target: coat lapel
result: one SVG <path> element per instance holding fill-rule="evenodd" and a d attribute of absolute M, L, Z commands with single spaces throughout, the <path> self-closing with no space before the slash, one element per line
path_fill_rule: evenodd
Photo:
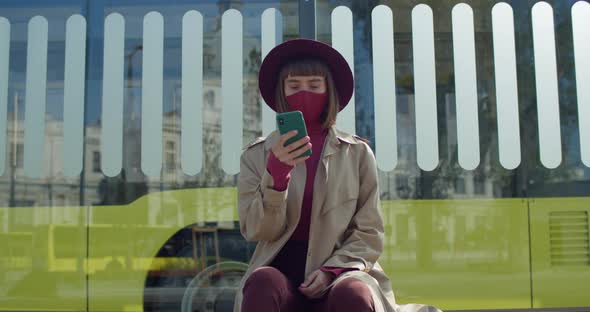
<path fill-rule="evenodd" d="M 314 189 L 312 209 L 312 216 L 316 217 L 316 218 L 320 216 L 325 208 L 325 203 L 328 190 L 328 181 L 330 166 L 330 158 L 339 151 L 340 143 L 336 135 L 335 128 L 331 127 L 328 133 L 324 145 L 320 161 L 314 182 Z"/>

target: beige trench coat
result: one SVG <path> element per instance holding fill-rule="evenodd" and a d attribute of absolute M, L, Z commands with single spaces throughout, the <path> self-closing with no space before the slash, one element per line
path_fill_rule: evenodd
<path fill-rule="evenodd" d="M 305 277 L 322 266 L 348 267 L 359 269 L 341 275 L 320 294 L 325 293 L 332 285 L 347 277 L 355 277 L 366 282 L 373 294 L 376 310 L 390 312 L 399 310 L 388 278 L 377 261 L 383 250 L 384 227 L 381 213 L 377 171 L 375 157 L 369 146 L 361 139 L 332 127 L 328 133 L 314 182 L 313 199 L 308 252 L 305 270 Z M 245 281 L 254 270 L 271 262 L 290 237 L 298 224 L 306 178 L 305 164 L 299 164 L 293 169 L 287 190 L 281 192 L 273 190 L 273 179 L 266 169 L 266 160 L 271 148 L 278 140 L 279 134 L 275 131 L 266 138 L 260 138 L 248 145 L 242 155 L 238 183 L 238 205 L 241 233 L 249 241 L 258 241 L 257 246 L 236 296 L 234 312 L 239 312 L 242 299 L 242 288 Z"/>

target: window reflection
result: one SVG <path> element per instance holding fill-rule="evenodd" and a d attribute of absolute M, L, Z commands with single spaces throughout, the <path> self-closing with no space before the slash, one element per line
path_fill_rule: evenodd
<path fill-rule="evenodd" d="M 374 141 L 373 99 L 370 15 L 374 7 L 383 3 L 390 7 L 394 15 L 397 99 L 398 165 L 393 172 L 380 172 L 383 199 L 414 198 L 434 199 L 451 198 L 507 198 L 529 196 L 532 192 L 537 196 L 563 196 L 549 185 L 556 184 L 579 185 L 590 178 L 590 170 L 581 163 L 577 120 L 576 97 L 571 30 L 570 7 L 576 1 L 548 1 L 555 12 L 561 123 L 563 142 L 564 163 L 556 169 L 547 169 L 540 162 L 539 157 L 536 91 L 533 66 L 531 62 L 533 55 L 533 40 L 530 27 L 532 6 L 539 1 L 506 1 L 514 10 L 521 127 L 521 147 L 513 146 L 522 150 L 522 164 L 514 170 L 508 170 L 502 167 L 499 161 L 497 129 L 496 103 L 491 13 L 493 6 L 502 1 L 465 1 L 474 11 L 476 50 L 481 163 L 474 174 L 462 169 L 457 163 L 457 123 L 453 66 L 451 15 L 452 4 L 444 2 L 426 3 L 433 9 L 434 19 L 440 162 L 434 172 L 421 171 L 416 162 L 416 146 L 413 66 L 411 16 L 412 9 L 421 1 L 406 0 L 402 1 L 335 2 L 331 1 L 318 1 L 318 35 L 321 41 L 330 42 L 330 15 L 332 10 L 341 4 L 352 9 L 354 17 L 354 42 L 357 109 L 357 133 Z M 405 189 L 397 187 L 395 175 L 409 175 L 413 176 L 411 189 L 416 190 L 409 194 Z M 459 194 L 454 181 L 463 176 L 469 187 L 459 187 Z M 589 192 L 581 192 L 578 196 L 587 196 Z"/>
<path fill-rule="evenodd" d="M 375 141 L 375 118 L 388 118 L 375 115 L 373 85 L 371 12 L 377 5 L 387 5 L 393 12 L 394 29 L 398 156 L 398 166 L 391 172 L 379 171 L 382 209 L 386 226 L 385 247 L 380 263 L 397 279 L 396 287 L 399 302 L 414 302 L 420 297 L 454 297 L 450 288 L 460 289 L 462 298 L 485 298 L 481 302 L 513 301 L 528 306 L 528 296 L 518 296 L 532 284 L 528 275 L 547 260 L 542 250 L 547 242 L 544 235 L 549 226 L 546 222 L 546 209 L 581 209 L 590 193 L 590 169 L 581 164 L 577 113 L 570 9 L 575 0 L 561 1 L 547 1 L 554 9 L 563 162 L 557 169 L 546 169 L 540 161 L 533 42 L 531 27 L 531 8 L 538 0 L 507 1 L 514 13 L 521 144 L 510 148 L 520 149 L 522 160 L 519 167 L 513 170 L 505 169 L 499 162 L 497 111 L 491 12 L 493 7 L 502 0 L 462 1 L 474 9 L 480 154 L 480 165 L 474 170 L 465 170 L 458 165 L 457 115 L 455 87 L 451 9 L 459 2 L 403 0 L 343 1 L 318 0 L 318 35 L 320 40 L 331 43 L 331 12 L 340 5 L 348 6 L 353 13 L 357 134 Z M 411 11 L 417 4 L 426 4 L 433 10 L 440 164 L 432 171 L 421 170 L 417 163 L 414 80 Z M 543 267 L 533 280 L 533 297 L 541 301 L 566 296 L 566 292 L 548 294 L 548 290 L 537 291 L 543 282 L 554 285 L 561 277 L 560 272 L 548 278 L 549 270 Z M 486 294 L 476 289 L 493 287 L 489 279 L 492 274 L 495 281 L 504 280 L 512 286 Z M 537 229 L 538 236 L 531 238 L 531 255 L 526 250 L 528 243 L 520 246 L 518 242 L 527 241 L 529 222 Z M 548 198 L 546 203 L 538 197 L 557 197 L 555 203 Z M 461 309 L 468 305 L 463 299 L 456 299 L 463 302 L 455 307 Z M 419 281 L 422 277 L 429 280 L 427 288 Z M 529 207 L 532 218 L 528 219 L 526 212 Z M 527 263 L 533 258 L 532 269 Z M 535 200 L 543 203 L 534 206 Z"/>
<path fill-rule="evenodd" d="M 83 310 L 86 298 L 83 264 L 85 253 L 85 212 L 77 208 L 80 203 L 80 177 L 66 177 L 63 170 L 68 164 L 63 161 L 64 151 L 64 74 L 66 21 L 71 15 L 83 13 L 85 4 L 81 1 L 53 1 L 49 7 L 44 1 L 29 1 L 25 4 L 10 2 L 0 2 L 0 15 L 10 22 L 10 40 L 8 78 L 7 119 L 2 122 L 5 127 L 7 141 L 0 151 L 6 154 L 5 170 L 0 179 L 0 245 L 3 251 L 0 257 L 0 309 L 7 310 L 23 309 L 34 310 L 50 306 L 64 310 Z M 25 158 L 27 151 L 25 147 L 25 112 L 33 106 L 26 98 L 26 84 L 28 36 L 29 21 L 36 16 L 43 16 L 48 22 L 47 68 L 44 109 L 45 127 L 42 131 L 41 160 L 39 177 L 33 178 L 25 174 Z"/>
<path fill-rule="evenodd" d="M 84 200 L 92 204 L 90 211 L 90 266 L 96 271 L 90 278 L 90 306 L 104 310 L 120 310 L 125 308 L 121 295 L 116 296 L 115 292 L 131 290 L 136 295 L 143 295 L 143 309 L 147 311 L 179 311 L 184 294 L 191 292 L 193 310 L 203 311 L 226 310 L 233 304 L 233 295 L 254 247 L 244 241 L 235 222 L 236 176 L 225 174 L 221 166 L 221 116 L 222 112 L 221 67 L 221 16 L 227 9 L 237 9 L 243 17 L 244 110 L 243 115 L 244 125 L 242 142 L 246 143 L 261 135 L 261 117 L 257 77 L 260 61 L 260 18 L 264 10 L 273 7 L 282 12 L 285 38 L 294 38 L 297 27 L 297 1 L 255 2 L 216 1 L 210 2 L 181 1 L 172 6 L 166 2 L 143 4 L 120 1 L 114 2 L 92 1 L 90 14 L 96 25 L 90 44 L 89 91 L 86 135 L 88 155 L 101 150 L 101 90 L 103 47 L 103 18 L 116 11 L 125 18 L 123 125 L 123 162 L 120 174 L 110 178 L 86 166 Z M 159 176 L 145 176 L 141 170 L 142 98 L 143 57 L 142 26 L 144 16 L 153 10 L 161 13 L 164 19 L 163 117 L 162 136 L 162 170 Z M 203 70 L 202 103 L 203 137 L 196 137 L 190 133 L 181 134 L 182 110 L 182 88 L 192 88 L 182 85 L 182 18 L 188 10 L 197 10 L 203 17 Z M 191 141 L 202 140 L 202 165 L 200 173 L 192 177 L 183 173 L 181 135 L 188 135 Z M 115 248 L 103 243 L 115 238 L 122 242 Z M 109 287 L 115 280 L 120 290 Z M 147 271 L 147 276 L 138 276 L 142 269 Z M 130 285 L 141 279 L 142 285 Z M 189 123 L 193 116 L 184 116 Z"/>
<path fill-rule="evenodd" d="M 62 310 L 179 310 L 185 293 L 193 309 L 229 311 L 234 289 L 255 246 L 244 242 L 235 221 L 235 176 L 226 175 L 221 168 L 221 14 L 231 8 L 241 11 L 244 24 L 244 127 L 242 141 L 247 143 L 261 134 L 261 107 L 257 86 L 257 73 L 260 62 L 260 15 L 270 6 L 282 11 L 285 40 L 297 36 L 298 1 L 175 1 L 173 5 L 164 1 L 53 1 L 50 8 L 44 1 L 0 3 L 0 15 L 10 20 L 11 30 L 6 157 L 5 172 L 0 178 L 0 245 L 5 252 L 0 257 L 0 309 L 45 309 L 49 306 Z M 538 0 L 509 0 L 515 15 L 518 80 L 521 127 L 522 164 L 515 170 L 507 170 L 499 164 L 492 33 L 491 8 L 500 1 L 464 1 L 474 9 L 475 17 L 481 164 L 474 170 L 465 170 L 458 165 L 457 142 L 457 119 L 450 12 L 453 2 L 427 1 L 434 13 L 440 164 L 433 172 L 423 171 L 417 165 L 414 80 L 412 53 L 411 10 L 421 1 L 318 1 L 319 39 L 330 43 L 330 11 L 338 5 L 347 5 L 353 13 L 356 90 L 356 133 L 375 142 L 372 71 L 371 9 L 385 3 L 394 13 L 398 141 L 398 167 L 391 172 L 380 172 L 380 185 L 386 233 L 382 264 L 389 273 L 394 271 L 403 302 L 407 295 L 454 298 L 448 285 L 467 285 L 466 281 L 489 284 L 489 271 L 498 273 L 495 278 L 526 291 L 530 284 L 529 240 L 527 208 L 543 205 L 538 197 L 551 197 L 569 204 L 565 197 L 588 197 L 590 188 L 590 169 L 581 165 L 570 14 L 569 9 L 574 1 L 548 1 L 555 11 L 563 164 L 556 169 L 545 169 L 540 162 L 530 9 Z M 88 22 L 88 38 L 83 171 L 81 178 L 64 178 L 64 109 L 65 21 L 71 14 L 83 14 Z M 181 22 L 184 12 L 197 9 L 203 16 L 203 136 L 190 139 L 203 141 L 202 171 L 194 177 L 184 174 L 181 161 L 182 87 L 181 78 Z M 160 176 L 148 178 L 141 172 L 143 17 L 153 10 L 164 16 L 164 82 L 162 139 L 162 171 Z M 123 108 L 123 164 L 119 175 L 106 178 L 101 169 L 103 121 L 101 117 L 104 18 L 115 11 L 125 17 Z M 36 14 L 46 17 L 49 25 L 47 84 L 42 176 L 36 180 L 24 174 L 25 142 L 27 23 Z M 415 281 L 424 273 L 436 295 Z M 477 297 L 476 288 L 460 289 L 461 298 Z M 530 305 L 528 292 L 523 302 Z"/>

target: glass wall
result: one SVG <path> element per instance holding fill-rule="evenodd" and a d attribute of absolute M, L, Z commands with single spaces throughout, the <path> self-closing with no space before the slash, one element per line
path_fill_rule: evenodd
<path fill-rule="evenodd" d="M 68 158 L 64 151 L 67 135 L 63 130 L 72 124 L 64 118 L 68 113 L 65 103 L 73 104 L 64 87 L 66 60 L 66 29 L 70 17 L 84 15 L 86 11 L 85 1 L 1 1 L 0 6 L 0 60 L 0 108 L 2 112 L 0 120 L 1 135 L 0 160 L 1 166 L 0 193 L 0 308 L 4 310 L 25 309 L 55 309 L 78 310 L 86 308 L 86 283 L 83 268 L 86 255 L 86 211 L 80 208 L 80 192 L 82 185 L 79 175 L 67 171 Z"/>
<path fill-rule="evenodd" d="M 122 92 L 123 122 L 123 142 L 114 141 L 122 150 L 121 171 L 115 175 L 86 170 L 85 199 L 91 206 L 89 215 L 89 310 L 114 311 L 125 309 L 156 311 L 179 311 L 184 298 L 183 309 L 208 311 L 233 304 L 233 295 L 255 246 L 242 240 L 235 217 L 236 199 L 236 176 L 226 159 L 229 153 L 238 153 L 240 147 L 262 134 L 260 120 L 261 110 L 257 86 L 257 76 L 264 39 L 261 27 L 265 16 L 277 10 L 272 16 L 277 33 L 286 39 L 297 35 L 297 1 L 178 1 L 174 2 L 98 1 L 92 3 L 89 10 L 98 27 L 90 39 L 89 93 L 100 95 L 88 98 L 87 126 L 101 144 L 86 145 L 86 155 L 102 154 L 102 165 L 111 166 L 103 158 L 118 146 L 105 142 L 105 112 L 112 103 L 105 101 L 105 80 L 111 65 L 107 52 L 111 47 L 102 44 L 109 33 L 106 21 L 116 13 L 124 17 L 124 87 Z M 223 133 L 231 116 L 243 117 L 243 129 L 233 137 Z M 147 45 L 154 44 L 152 40 L 159 41 L 159 54 L 149 54 Z M 150 81 L 149 76 L 154 73 L 163 73 L 162 81 Z M 111 242 L 122 237 L 125 242 L 114 248 Z M 199 282 L 210 286 L 197 288 Z M 151 94 L 161 83 L 163 88 Z M 223 79 L 233 75 L 237 80 Z M 232 143 L 231 151 L 225 150 Z M 152 102 L 154 94 L 158 101 Z"/>
<path fill-rule="evenodd" d="M 480 308 L 553 307 L 585 305 L 577 290 L 589 276 L 588 210 L 579 206 L 587 205 L 590 192 L 590 169 L 583 155 L 586 100 L 579 103 L 580 93 L 576 89 L 576 71 L 582 76 L 584 53 L 575 65 L 573 25 L 576 10 L 588 7 L 585 1 L 370 1 L 338 1 L 318 0 L 318 39 L 341 48 L 353 64 L 356 81 L 355 96 L 356 132 L 371 140 L 379 164 L 382 205 L 387 227 L 385 252 L 380 260 L 392 277 L 398 300 L 402 302 L 429 300 L 450 309 Z M 578 234 L 571 232 L 576 224 L 580 225 Z M 569 214 L 580 217 L 558 219 Z M 564 282 L 565 275 L 569 277 L 571 286 Z"/>
<path fill-rule="evenodd" d="M 357 133 L 375 142 L 376 129 L 373 120 L 375 112 L 373 78 L 383 74 L 374 72 L 372 58 L 376 55 L 374 49 L 381 48 L 384 42 L 374 42 L 379 34 L 372 33 L 372 17 L 380 19 L 378 5 L 391 10 L 395 56 L 395 89 L 397 118 L 398 162 L 394 170 L 383 170 L 381 187 L 384 198 L 398 199 L 417 198 L 431 199 L 454 198 L 497 198 L 567 196 L 589 196 L 590 169 L 581 162 L 576 85 L 573 50 L 571 8 L 576 1 L 548 1 L 554 14 L 559 100 L 558 130 L 561 134 L 561 144 L 556 152 L 563 158 L 554 168 L 543 164 L 540 157 L 539 132 L 545 125 L 538 123 L 537 95 L 535 74 L 532 8 L 538 1 L 356 1 L 331 1 L 319 0 L 318 5 L 318 39 L 331 44 L 333 28 L 339 23 L 337 7 L 343 6 L 351 9 L 354 33 L 354 64 L 356 77 Z M 519 145 L 504 147 L 508 153 L 521 154 L 520 162 L 507 168 L 501 164 L 498 122 L 498 98 L 495 73 L 492 10 L 497 3 L 508 3 L 512 9 L 515 35 L 518 113 L 521 119 L 514 137 L 520 135 Z M 417 33 L 413 34 L 412 15 L 422 13 L 418 4 L 426 4 L 430 8 L 434 39 L 436 98 L 439 164 L 434 170 L 425 170 L 418 165 L 417 138 L 416 94 L 414 57 L 421 57 L 419 51 L 413 50 Z M 457 124 L 456 81 L 453 44 L 453 10 L 458 3 L 465 3 L 471 8 L 474 29 L 477 105 L 477 122 L 473 130 L 479 133 L 477 145 L 465 148 L 476 150 L 479 160 L 475 168 L 461 166 L 458 142 L 461 138 Z M 390 116 L 376 115 L 386 122 Z M 427 135 L 436 135 L 434 130 Z"/>
<path fill-rule="evenodd" d="M 232 116 L 244 117 L 243 131 L 227 140 L 229 154 L 239 152 L 245 144 L 262 135 L 261 110 L 257 84 L 257 75 L 264 47 L 297 36 L 297 1 L 65 1 L 48 3 L 36 1 L 1 1 L 0 5 L 2 48 L 10 49 L 0 57 L 9 61 L 8 78 L 6 109 L 6 144 L 0 201 L 2 264 L 0 279 L 0 310 L 127 310 L 178 311 L 189 284 L 200 271 L 197 282 L 207 283 L 222 270 L 226 277 L 213 281 L 215 286 L 206 294 L 196 292 L 187 297 L 194 310 L 207 311 L 212 306 L 232 305 L 233 295 L 254 247 L 243 240 L 237 226 L 234 164 L 222 159 L 222 123 Z M 233 104 L 223 87 L 242 103 Z M 219 294 L 220 286 L 228 286 L 228 293 Z M 232 76 L 236 79 L 224 81 L 221 76 Z"/>
<path fill-rule="evenodd" d="M 235 292 L 256 244 L 243 240 L 238 227 L 236 183 L 242 146 L 274 129 L 273 114 L 260 99 L 257 82 L 258 67 L 267 52 L 280 42 L 299 36 L 298 26 L 312 17 L 299 15 L 299 0 L 224 1 L 220 0 L 91 0 L 27 1 L 0 0 L 0 127 L 6 127 L 0 142 L 0 311 L 231 311 Z M 391 279 L 399 303 L 429 303 L 445 309 L 486 309 L 587 306 L 590 254 L 588 218 L 590 203 L 590 131 L 583 132 L 589 105 L 579 87 L 590 79 L 584 64 L 590 4 L 579 0 L 442 1 L 394 0 L 390 1 L 316 0 L 317 39 L 335 46 L 347 59 L 357 80 L 353 100 L 339 116 L 337 126 L 368 139 L 378 161 L 383 216 L 386 226 L 385 249 L 379 261 Z"/>

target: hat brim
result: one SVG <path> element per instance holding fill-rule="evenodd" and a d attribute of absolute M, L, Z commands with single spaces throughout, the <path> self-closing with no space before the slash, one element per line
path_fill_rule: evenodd
<path fill-rule="evenodd" d="M 328 45 L 321 42 L 309 39 L 295 39 L 284 42 L 272 49 L 267 55 L 260 66 L 259 77 L 259 89 L 262 96 L 267 105 L 276 112 L 276 102 L 275 93 L 281 68 L 290 61 L 301 58 L 315 58 L 324 62 L 328 67 L 332 75 L 338 95 L 341 110 L 347 105 L 352 96 L 354 88 L 354 80 L 352 72 L 347 62 L 341 54 L 335 49 Z"/>

